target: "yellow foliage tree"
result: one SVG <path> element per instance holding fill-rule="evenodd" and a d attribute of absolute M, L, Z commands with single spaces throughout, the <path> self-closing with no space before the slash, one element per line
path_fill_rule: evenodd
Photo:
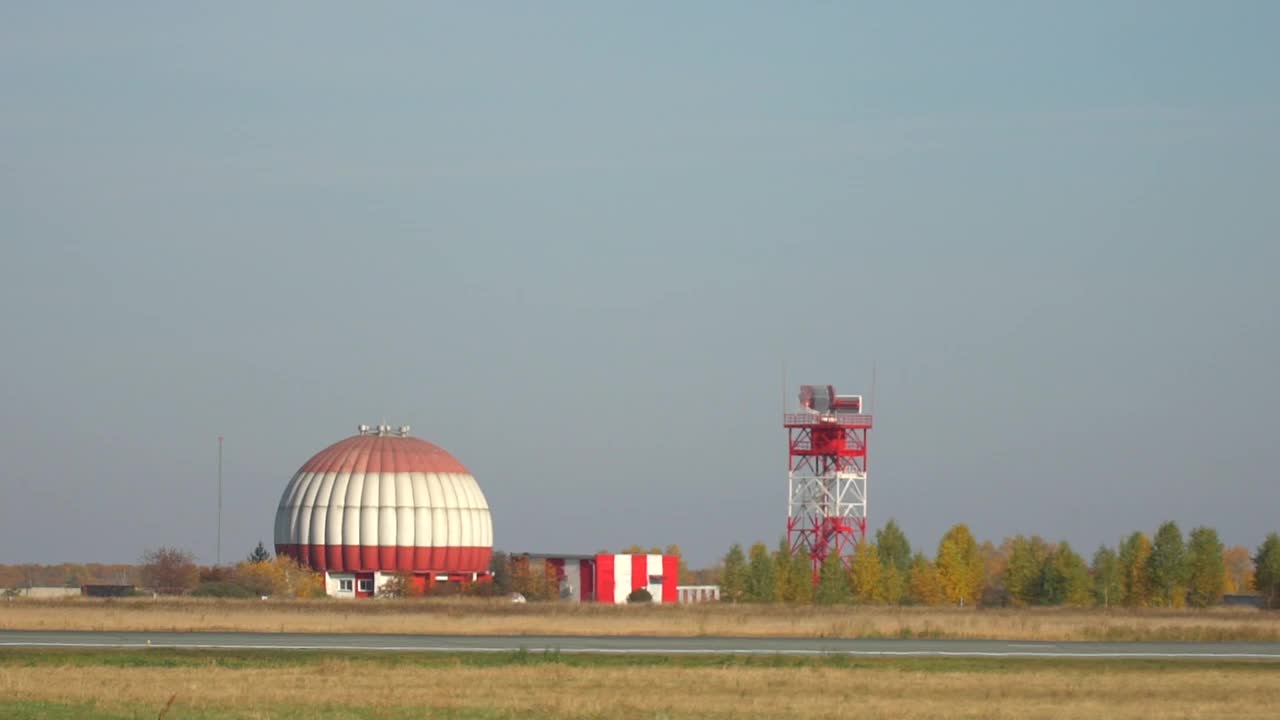
<path fill-rule="evenodd" d="M 280 594 L 285 585 L 285 576 L 281 566 L 273 562 L 260 562 L 242 561 L 235 566 L 232 573 L 231 581 L 256 595 L 263 596 L 274 596 Z"/>
<path fill-rule="evenodd" d="M 901 604 L 906 598 L 907 591 L 906 584 L 906 578 L 893 563 L 882 566 L 881 577 L 881 595 L 886 603 L 896 605 Z"/>
<path fill-rule="evenodd" d="M 950 603 L 960 605 L 976 605 L 980 599 L 985 571 L 985 564 L 979 547 L 971 532 L 965 524 L 957 524 L 948 530 L 940 542 L 938 549 L 936 565 L 946 598 Z"/>
<path fill-rule="evenodd" d="M 1224 550 L 1223 555 L 1226 577 L 1224 593 L 1229 594 L 1245 594 L 1253 591 L 1253 565 L 1249 550 L 1245 546 L 1237 545 Z"/>
<path fill-rule="evenodd" d="M 1119 554 L 1124 584 L 1124 605 L 1131 607 L 1149 607 L 1152 602 L 1153 589 L 1149 571 L 1149 562 L 1152 552 L 1152 543 L 1143 532 L 1135 532 L 1121 543 Z"/>
<path fill-rule="evenodd" d="M 946 596 L 940 576 L 935 566 L 921 553 L 917 553 L 912 561 L 908 583 L 908 594 L 912 604 L 923 605 L 942 605 L 946 600 Z"/>
<path fill-rule="evenodd" d="M 877 549 L 871 542 L 865 540 L 856 546 L 850 568 L 850 585 L 855 604 L 880 604 L 885 602 L 884 589 L 882 582 L 882 567 Z"/>
<path fill-rule="evenodd" d="M 277 568 L 282 580 L 281 594 L 295 598 L 309 598 L 326 597 L 324 575 L 313 570 L 308 566 L 299 563 L 289 556 L 278 556 L 270 563 Z"/>

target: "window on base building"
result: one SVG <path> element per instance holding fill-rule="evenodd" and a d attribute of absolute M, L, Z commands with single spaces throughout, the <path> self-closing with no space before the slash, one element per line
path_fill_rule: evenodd
<path fill-rule="evenodd" d="M 371 593 L 373 590 L 373 581 L 370 579 L 359 579 L 358 586 L 359 592 L 366 593 Z"/>
<path fill-rule="evenodd" d="M 351 592 L 353 589 L 353 579 L 339 579 L 338 584 L 338 588 L 340 592 Z"/>

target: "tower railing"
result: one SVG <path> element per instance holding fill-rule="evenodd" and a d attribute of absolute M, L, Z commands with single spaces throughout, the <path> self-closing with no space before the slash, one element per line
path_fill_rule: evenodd
<path fill-rule="evenodd" d="M 872 416 L 868 414 L 848 414 L 844 413 L 828 414 L 798 413 L 784 413 L 784 427 L 799 427 L 837 425 L 850 428 L 868 429 L 872 427 Z"/>

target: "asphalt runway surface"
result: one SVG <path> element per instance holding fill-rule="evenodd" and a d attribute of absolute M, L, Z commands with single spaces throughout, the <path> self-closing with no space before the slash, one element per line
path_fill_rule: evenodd
<path fill-rule="evenodd" d="M 0 647 L 97 648 L 258 649 L 420 652 L 540 652 L 675 655 L 725 654 L 732 655 L 812 655 L 839 654 L 857 656 L 910 657 L 1005 657 L 1247 659 L 1280 661 L 1280 643 L 1258 642 L 1189 643 L 1169 642 L 1049 642 L 978 640 L 772 638 L 678 637 L 484 636 L 211 632 L 149 632 L 39 631 L 0 630 Z"/>

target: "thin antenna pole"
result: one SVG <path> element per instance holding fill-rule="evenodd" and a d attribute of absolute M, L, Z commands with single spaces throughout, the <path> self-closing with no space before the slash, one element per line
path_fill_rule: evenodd
<path fill-rule="evenodd" d="M 787 411 L 787 368 L 785 358 L 782 363 L 782 375 L 781 398 L 781 409 L 783 414 L 785 415 Z"/>
<path fill-rule="evenodd" d="M 873 360 L 871 387 L 869 409 L 871 414 L 875 414 L 876 409 L 877 373 L 876 362 Z"/>
<path fill-rule="evenodd" d="M 223 435 L 218 435 L 218 488 L 217 511 L 217 534 L 216 557 L 216 565 L 221 566 L 221 540 L 222 532 L 221 521 L 222 517 L 223 469 Z"/>

